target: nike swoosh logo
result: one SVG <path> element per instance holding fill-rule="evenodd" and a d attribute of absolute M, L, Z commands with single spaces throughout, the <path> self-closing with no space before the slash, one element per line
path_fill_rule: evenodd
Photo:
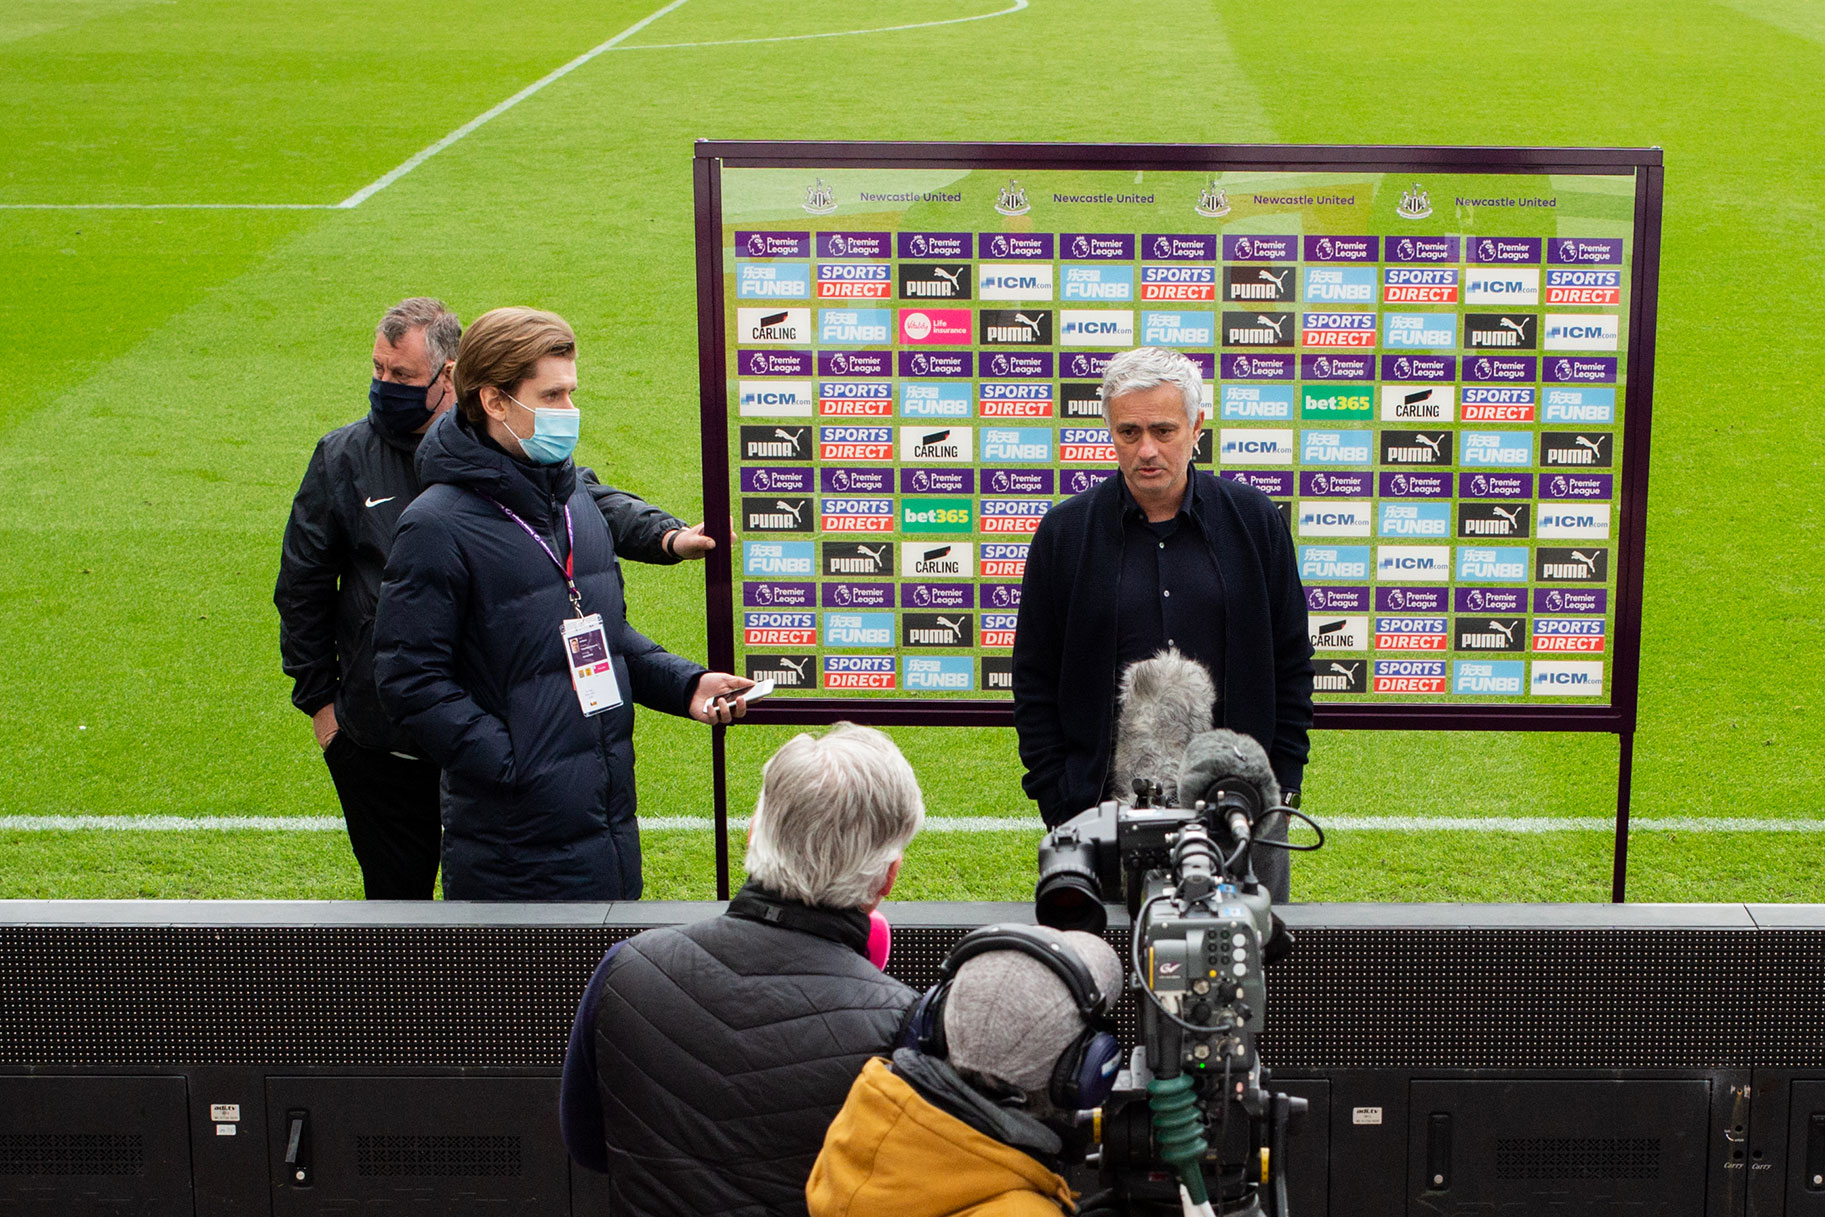
<path fill-rule="evenodd" d="M 398 496 L 390 496 L 383 498 L 368 498 L 364 504 L 368 509 L 386 502 L 392 501 Z"/>

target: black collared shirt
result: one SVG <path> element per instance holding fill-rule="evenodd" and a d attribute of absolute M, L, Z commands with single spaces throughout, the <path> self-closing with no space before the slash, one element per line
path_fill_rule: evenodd
<path fill-rule="evenodd" d="M 1190 477 L 1177 515 L 1164 522 L 1150 522 L 1119 475 L 1123 545 L 1117 612 L 1117 671 L 1171 646 L 1206 666 L 1219 693 L 1223 686 L 1225 627 L 1225 610 L 1221 575 L 1195 515 L 1196 479 Z"/>

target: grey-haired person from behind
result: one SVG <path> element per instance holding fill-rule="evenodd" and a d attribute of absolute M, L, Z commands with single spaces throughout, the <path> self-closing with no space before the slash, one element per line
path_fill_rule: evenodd
<path fill-rule="evenodd" d="M 1313 670 L 1305 597 L 1290 531 L 1274 502 L 1257 489 L 1193 466 L 1201 421 L 1202 383 L 1197 368 L 1180 352 L 1145 346 L 1119 354 L 1109 363 L 1099 392 L 1120 472 L 1058 505 L 1042 519 L 1028 549 L 1013 654 L 1014 712 L 1025 788 L 1048 825 L 1056 825 L 1110 796 L 1132 797 L 1114 787 L 1117 684 L 1129 667 L 1172 650 L 1203 668 L 1216 695 L 1213 724 L 1251 736 L 1262 745 L 1289 800 L 1297 800 L 1309 748 Z M 1262 860 L 1263 877 L 1277 902 L 1289 897 L 1283 853 Z"/>
<path fill-rule="evenodd" d="M 911 767 L 886 735 L 869 728 L 840 723 L 819 737 L 803 733 L 788 741 L 766 764 L 746 850 L 748 879 L 723 915 L 693 924 L 647 931 L 611 950 L 598 967 L 580 1003 L 564 1068 L 560 1121 L 570 1153 L 581 1165 L 606 1174 L 613 1212 L 643 1214 L 804 1214 L 806 1181 L 828 1126 L 866 1060 L 888 1051 L 917 994 L 882 973 L 868 958 L 869 915 L 893 888 L 905 849 L 923 822 L 923 799 Z"/>

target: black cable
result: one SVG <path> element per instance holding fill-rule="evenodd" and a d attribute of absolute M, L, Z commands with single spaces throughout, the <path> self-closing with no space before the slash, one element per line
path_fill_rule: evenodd
<path fill-rule="evenodd" d="M 1260 831 L 1261 825 L 1265 824 L 1274 816 L 1293 816 L 1303 821 L 1317 833 L 1318 839 L 1315 843 L 1307 845 L 1294 844 L 1289 841 L 1276 841 L 1257 836 L 1251 838 L 1251 844 L 1261 845 L 1293 852 L 1309 852 L 1322 848 L 1325 842 L 1325 835 L 1321 826 L 1309 816 L 1293 808 L 1281 806 L 1270 810 L 1257 822 L 1256 831 Z"/>

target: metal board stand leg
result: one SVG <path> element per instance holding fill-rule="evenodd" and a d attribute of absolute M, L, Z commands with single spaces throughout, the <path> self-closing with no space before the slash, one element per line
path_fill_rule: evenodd
<path fill-rule="evenodd" d="M 711 728 L 714 823 L 717 887 L 716 899 L 725 901 L 729 899 L 729 854 L 726 761 L 726 726 L 714 723 Z"/>
<path fill-rule="evenodd" d="M 1612 903 L 1625 903 L 1633 750 L 1633 730 L 1619 732 L 1620 755 L 1613 857 Z"/>

